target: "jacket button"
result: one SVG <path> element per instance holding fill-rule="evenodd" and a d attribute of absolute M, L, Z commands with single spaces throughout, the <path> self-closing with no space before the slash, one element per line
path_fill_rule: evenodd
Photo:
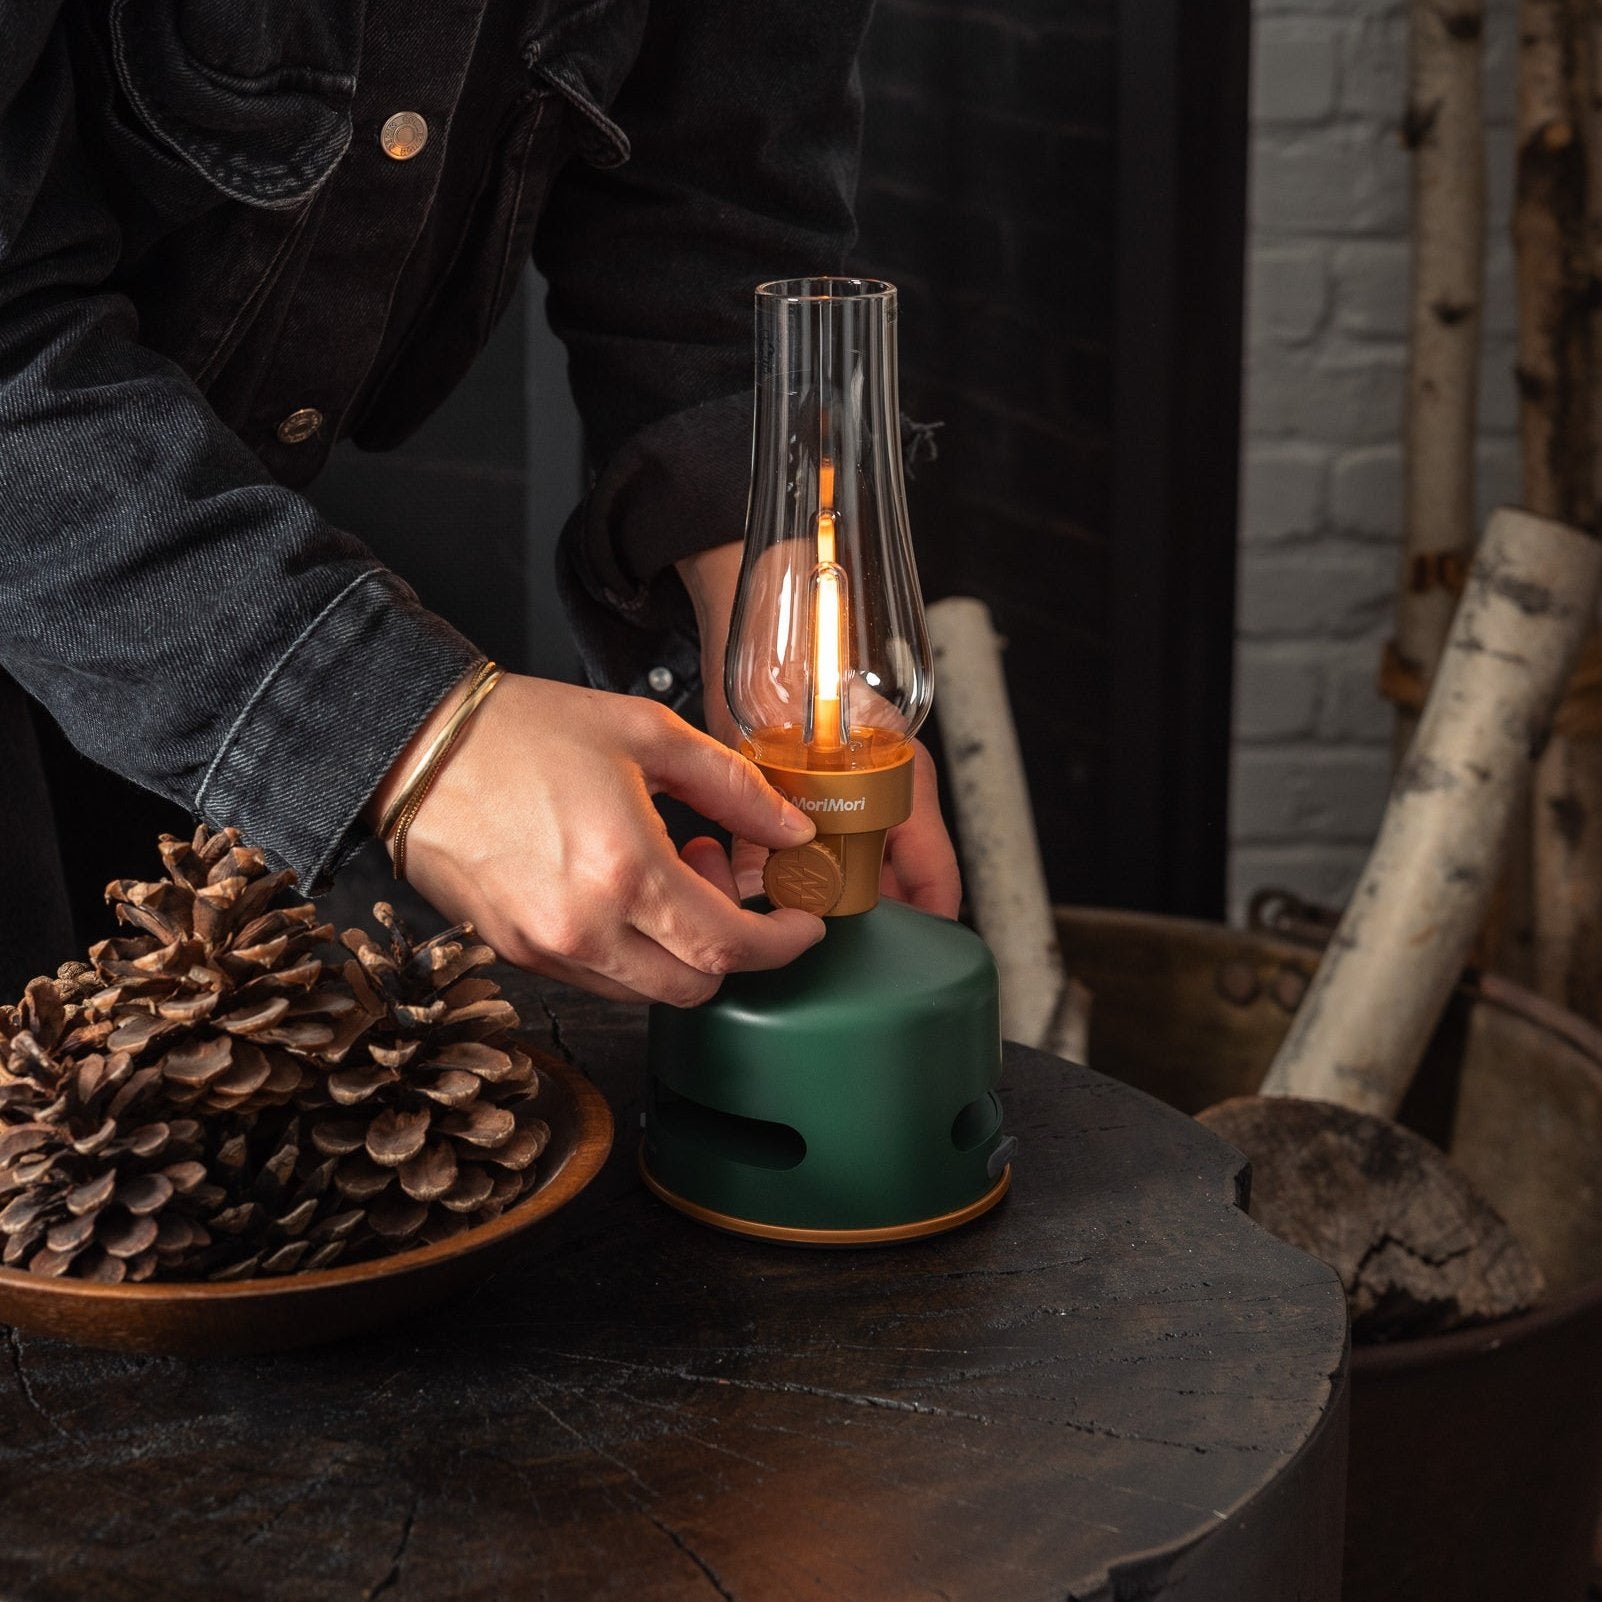
<path fill-rule="evenodd" d="M 668 692 L 673 687 L 674 677 L 672 671 L 664 666 L 653 666 L 647 674 L 647 681 L 651 690 L 659 694 Z"/>
<path fill-rule="evenodd" d="M 295 411 L 282 420 L 277 427 L 276 434 L 280 442 L 287 445 L 299 444 L 315 435 L 323 424 L 324 416 L 317 408 L 302 408 Z"/>
<path fill-rule="evenodd" d="M 380 143 L 386 154 L 396 161 L 409 160 L 420 152 L 427 142 L 429 131 L 425 119 L 415 112 L 403 111 L 390 116 L 383 124 L 380 134 Z"/>

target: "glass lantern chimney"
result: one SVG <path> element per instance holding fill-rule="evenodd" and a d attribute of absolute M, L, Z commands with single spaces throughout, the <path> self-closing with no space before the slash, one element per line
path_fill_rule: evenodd
<path fill-rule="evenodd" d="M 878 280 L 824 277 L 767 282 L 756 290 L 756 389 L 752 480 L 742 564 L 726 661 L 725 693 L 756 761 L 823 771 L 867 770 L 899 764 L 928 711 L 932 695 L 932 664 L 907 515 L 899 432 L 895 287 Z"/>

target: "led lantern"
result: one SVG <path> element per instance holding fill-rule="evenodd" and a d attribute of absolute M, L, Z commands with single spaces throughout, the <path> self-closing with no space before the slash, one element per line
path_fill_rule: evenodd
<path fill-rule="evenodd" d="M 651 1008 L 643 1174 L 663 1199 L 706 1222 L 741 1233 L 808 1244 L 869 1244 L 940 1232 L 981 1214 L 1002 1197 L 1010 1179 L 998 1094 L 1000 1043 L 995 963 L 981 940 L 963 926 L 879 897 L 887 832 L 911 816 L 915 734 L 932 705 L 932 662 L 909 530 L 900 449 L 894 286 L 870 279 L 816 278 L 767 283 L 756 289 L 756 386 L 752 486 L 723 687 L 749 754 L 770 782 L 815 820 L 815 840 L 770 854 L 763 875 L 768 901 L 821 914 L 829 923 L 825 939 L 782 970 L 732 975 L 713 1000 L 695 1009 Z"/>

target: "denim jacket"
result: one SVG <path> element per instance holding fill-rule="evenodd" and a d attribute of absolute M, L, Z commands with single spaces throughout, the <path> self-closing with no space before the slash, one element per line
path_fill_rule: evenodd
<path fill-rule="evenodd" d="M 325 523 L 300 493 L 339 436 L 379 448 L 403 439 L 466 371 L 531 251 L 551 285 L 550 317 L 566 344 L 591 465 L 591 488 L 563 535 L 558 577 L 591 675 L 611 689 L 636 689 L 646 664 L 666 659 L 695 683 L 690 617 L 672 560 L 741 535 L 749 462 L 751 286 L 767 277 L 838 270 L 850 239 L 860 112 L 854 63 L 870 0 L 810 0 L 805 7 L 736 0 L 135 0 L 0 0 L 0 668 L 47 707 L 79 748 L 218 824 L 234 824 L 316 886 L 357 842 L 357 813 L 412 732 L 479 653 L 352 537 Z M 399 110 L 421 113 L 428 141 L 405 161 L 384 151 L 384 123 Z"/>

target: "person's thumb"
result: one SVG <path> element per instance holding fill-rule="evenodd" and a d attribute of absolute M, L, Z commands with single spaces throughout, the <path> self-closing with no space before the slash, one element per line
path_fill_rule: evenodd
<path fill-rule="evenodd" d="M 737 836 L 774 848 L 798 845 L 813 837 L 816 827 L 802 812 L 766 782 L 753 762 L 686 724 L 680 724 L 653 741 L 641 764 L 654 791 L 666 792 Z"/>

